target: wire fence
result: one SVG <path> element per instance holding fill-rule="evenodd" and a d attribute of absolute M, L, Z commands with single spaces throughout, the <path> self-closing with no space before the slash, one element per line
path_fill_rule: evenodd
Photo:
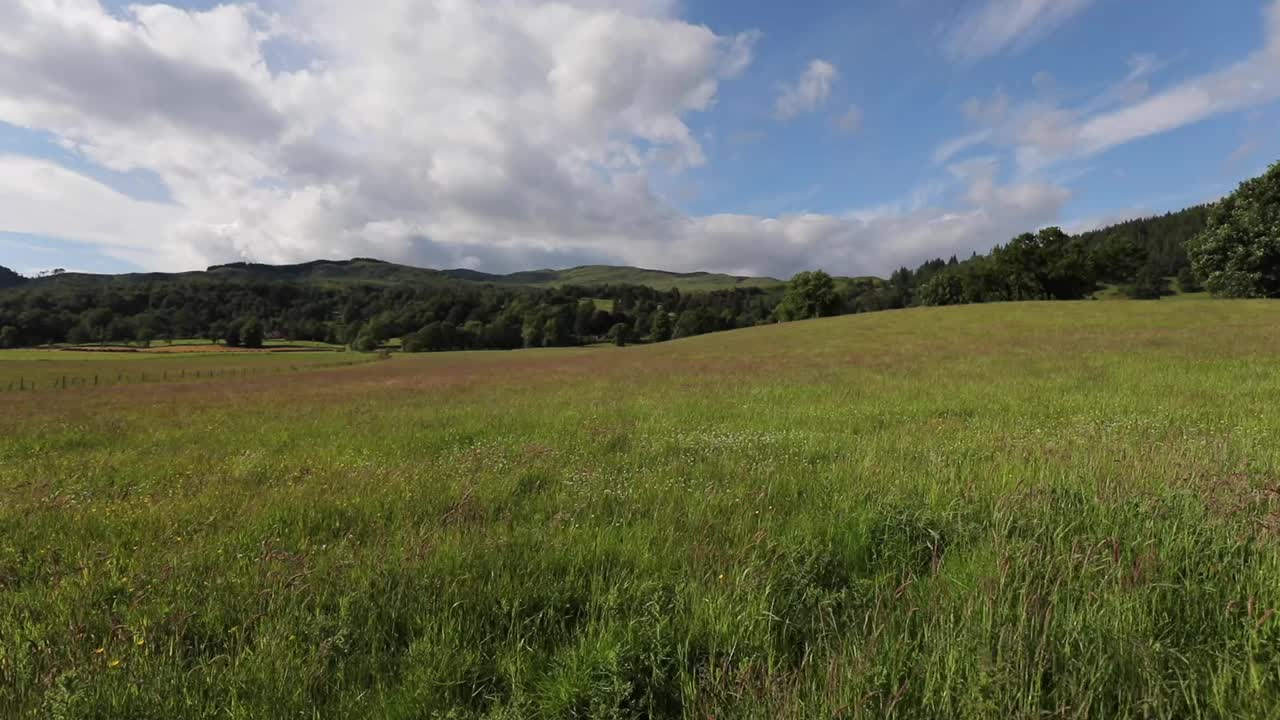
<path fill-rule="evenodd" d="M 377 358 L 359 358 L 342 362 L 267 367 L 175 369 L 146 370 L 142 368 L 135 372 L 113 371 L 108 372 L 22 375 L 6 380 L 0 378 L 0 387 L 5 392 L 58 391 L 85 388 L 150 383 L 175 382 L 246 378 L 353 366 L 367 363 Z"/>

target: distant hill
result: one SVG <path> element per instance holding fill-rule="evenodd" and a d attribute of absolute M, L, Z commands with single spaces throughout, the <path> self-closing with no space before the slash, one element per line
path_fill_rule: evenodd
<path fill-rule="evenodd" d="M 783 286 L 785 281 L 768 277 L 737 276 L 704 272 L 682 273 L 623 266 L 589 265 L 560 270 L 545 269 L 519 272 L 506 275 L 496 275 L 461 269 L 442 271 L 447 275 L 464 280 L 536 287 L 615 285 L 641 285 L 660 290 L 678 289 L 684 292 L 690 292 L 752 287 L 773 288 Z"/>
<path fill-rule="evenodd" d="M 241 262 L 213 266 L 204 271 L 176 273 L 135 273 L 116 275 L 62 273 L 30 280 L 39 286 L 92 286 L 112 282 L 154 282 L 177 279 L 190 280 L 290 282 L 329 285 L 357 284 L 436 286 L 463 284 L 487 284 L 547 288 L 569 285 L 587 286 L 606 285 L 640 285 L 662 290 L 678 289 L 684 293 L 737 288 L 779 288 L 785 284 L 782 280 L 765 277 L 750 277 L 701 272 L 680 273 L 621 266 L 582 266 L 563 270 L 543 269 L 504 274 L 493 274 L 467 269 L 440 270 L 415 267 L 366 258 L 348 260 L 320 260 L 291 265 L 275 265 Z M 7 282 L 5 273 L 0 271 L 0 287 L 14 286 L 28 280 L 10 272 L 13 279 Z"/>
<path fill-rule="evenodd" d="M 399 286 L 442 287 L 475 284 L 546 289 L 570 285 L 580 286 L 627 285 L 649 287 L 660 291 L 703 292 L 741 288 L 780 289 L 786 282 L 778 278 L 743 276 L 705 272 L 681 273 L 625 266 L 589 265 L 563 269 L 544 269 L 496 274 L 461 268 L 441 270 L 409 266 L 368 258 L 346 260 L 319 260 L 287 266 L 240 262 L 213 266 L 204 271 L 104 275 L 68 272 L 28 279 L 0 266 L 0 290 L 26 284 L 36 287 L 92 287 L 115 282 L 152 283 L 173 280 L 249 281 L 284 282 L 333 286 L 355 284 Z M 1199 206 L 1161 216 L 1137 219 L 1079 234 L 1100 262 L 1102 280 L 1119 283 L 1131 279 L 1141 265 L 1149 263 L 1171 277 L 1187 264 L 1185 244 L 1204 228 L 1209 206 Z M 886 281 L 871 277 L 853 278 L 837 277 L 839 287 L 883 287 Z"/>
<path fill-rule="evenodd" d="M 460 280 L 442 271 L 397 264 L 369 258 L 355 258 L 350 260 L 320 260 L 292 265 L 273 265 L 241 262 L 209 267 L 204 274 L 211 279 L 333 283 L 444 285 L 455 283 Z"/>

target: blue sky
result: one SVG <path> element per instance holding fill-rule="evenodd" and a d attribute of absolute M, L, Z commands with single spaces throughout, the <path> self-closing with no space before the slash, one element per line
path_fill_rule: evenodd
<path fill-rule="evenodd" d="M 238 258 L 278 263 L 360 255 L 433 266 L 466 266 L 495 271 L 596 262 L 779 275 L 817 266 L 842 274 L 881 273 L 939 255 L 979 253 L 1023 230 L 1055 223 L 1074 230 L 1212 200 L 1280 158 L 1280 1 L 998 0 L 754 3 L 719 0 L 512 0 L 382 0 L 362 9 L 328 0 L 137 5 L 121 2 L 20 0 L 0 16 L 0 263 L 28 273 L 53 266 L 104 272 L 190 269 Z"/>

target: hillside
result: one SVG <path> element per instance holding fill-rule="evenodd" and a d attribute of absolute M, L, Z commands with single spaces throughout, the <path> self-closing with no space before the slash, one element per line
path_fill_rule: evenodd
<path fill-rule="evenodd" d="M 519 272 L 503 276 L 488 276 L 492 281 L 542 287 L 551 287 L 567 285 L 593 286 L 600 285 L 641 285 L 660 290 L 678 289 L 683 292 L 692 292 L 738 288 L 760 288 L 769 289 L 781 287 L 785 282 L 776 278 L 736 276 L 707 272 L 679 273 L 631 267 L 592 265 L 560 270 L 543 270 Z"/>
<path fill-rule="evenodd" d="M 35 286 L 90 287 L 111 283 L 152 283 L 176 280 L 196 280 L 246 282 L 283 282 L 328 285 L 355 284 L 388 285 L 451 286 L 460 283 L 492 284 L 516 287 L 550 288 L 571 285 L 587 286 L 606 285 L 639 285 L 664 291 L 674 289 L 684 292 L 696 292 L 738 288 L 779 288 L 785 283 L 775 278 L 734 276 L 707 272 L 679 273 L 622 266 L 583 266 L 560 270 L 546 269 L 503 274 L 494 274 L 466 269 L 441 270 L 408 266 L 369 258 L 357 258 L 349 260 L 318 260 L 294 265 L 275 265 L 240 262 L 213 266 L 204 271 L 173 273 L 129 273 L 113 275 L 74 273 L 62 273 L 31 279 Z M 0 288 L 21 284 L 24 278 L 0 268 Z"/>
<path fill-rule="evenodd" d="M 246 377 L 241 372 L 161 383 L 154 369 L 183 367 L 183 358 L 137 360 L 151 379 L 129 386 L 3 393 L 0 452 L 0 717 L 43 717 L 51 705 L 67 717 L 243 717 L 671 718 L 1271 718 L 1280 700 L 1280 541 L 1277 512 L 1280 303 L 1194 299 L 1173 303 L 1058 302 L 918 309 L 763 326 L 647 346 L 399 356 L 384 362 Z M 0 354 L 9 378 L 41 370 L 30 351 Z"/>

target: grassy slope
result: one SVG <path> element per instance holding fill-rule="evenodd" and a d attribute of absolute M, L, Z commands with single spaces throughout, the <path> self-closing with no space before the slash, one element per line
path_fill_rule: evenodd
<path fill-rule="evenodd" d="M 1280 303 L 1189 300 L 1174 302 L 1012 304 L 877 313 L 704 336 L 658 346 L 399 357 L 389 362 L 236 383 L 164 385 L 7 396 L 0 429 L 0 716 L 139 717 L 599 717 L 1271 717 L 1280 693 L 1280 562 L 1277 558 L 1280 409 Z"/>

